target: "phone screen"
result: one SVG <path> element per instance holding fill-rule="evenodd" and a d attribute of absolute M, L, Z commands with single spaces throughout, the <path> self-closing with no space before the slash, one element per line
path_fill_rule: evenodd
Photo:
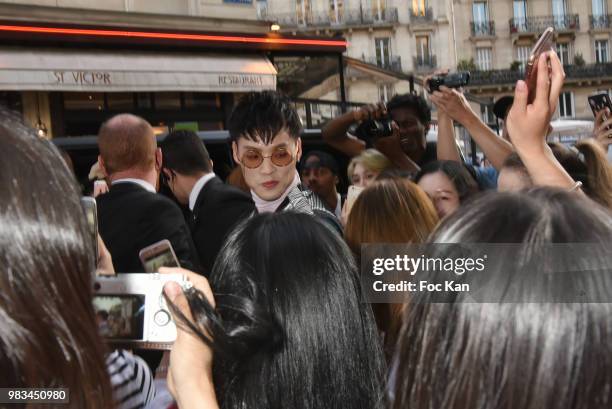
<path fill-rule="evenodd" d="M 81 202 L 87 221 L 88 225 L 95 248 L 96 256 L 96 261 L 99 257 L 98 238 L 97 204 L 94 198 L 88 197 L 82 197 Z"/>
<path fill-rule="evenodd" d="M 144 262 L 145 272 L 157 272 L 160 267 L 179 267 L 175 257 L 172 251 L 168 247 L 168 249 L 145 260 Z"/>
<path fill-rule="evenodd" d="M 145 295 L 94 295 L 93 302 L 99 334 L 103 337 L 110 339 L 143 340 L 144 327 L 144 315 Z"/>

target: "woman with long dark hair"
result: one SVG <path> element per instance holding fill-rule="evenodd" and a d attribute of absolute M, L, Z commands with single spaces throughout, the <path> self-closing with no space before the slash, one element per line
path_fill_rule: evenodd
<path fill-rule="evenodd" d="M 50 142 L 37 138 L 34 133 L 11 115 L 0 111 L 0 356 L 0 386 L 15 388 L 69 388 L 69 408 L 95 408 L 106 409 L 114 406 L 110 381 L 104 358 L 105 349 L 99 336 L 91 296 L 91 276 L 96 267 L 94 245 L 80 204 L 77 184 L 59 153 Z"/>
<path fill-rule="evenodd" d="M 384 406 L 383 397 L 385 367 L 383 354 L 372 313 L 361 292 L 358 274 L 351 252 L 338 235 L 309 215 L 290 213 L 255 216 L 234 231 L 220 254 L 210 276 L 216 307 L 215 311 L 200 294 L 188 291 L 186 300 L 180 291 L 167 295 L 188 315 L 192 315 L 201 326 L 189 325 L 190 320 L 179 319 L 190 330 L 180 330 L 170 361 L 169 384 L 181 407 L 204 405 L 216 394 L 220 408 L 322 408 L 370 409 Z M 193 386 L 193 379 L 202 379 L 200 370 L 214 357 L 210 379 L 214 379 L 214 393 L 203 396 L 197 394 L 203 391 L 211 392 L 212 385 Z M 212 345 L 212 356 L 206 359 L 206 344 Z M 202 278 L 190 276 L 194 283 L 205 282 Z"/>

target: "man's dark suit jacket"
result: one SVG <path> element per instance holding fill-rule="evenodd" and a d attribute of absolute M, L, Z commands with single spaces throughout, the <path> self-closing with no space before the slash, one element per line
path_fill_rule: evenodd
<path fill-rule="evenodd" d="M 199 272 L 199 264 L 189 229 L 179 207 L 169 199 L 161 195 L 149 192 L 137 183 L 123 182 L 111 186 L 109 192 L 97 197 L 99 232 L 111 254 L 115 271 L 119 273 L 134 272 L 143 272 L 144 268 L 139 258 L 139 251 L 145 247 L 167 238 L 171 243 L 181 266 Z"/>
<path fill-rule="evenodd" d="M 250 195 L 232 186 L 224 184 L 217 176 L 206 183 L 198 195 L 193 211 L 192 236 L 196 246 L 204 274 L 208 276 L 213 266 L 215 260 L 227 236 L 237 224 L 255 212 L 255 206 Z"/>

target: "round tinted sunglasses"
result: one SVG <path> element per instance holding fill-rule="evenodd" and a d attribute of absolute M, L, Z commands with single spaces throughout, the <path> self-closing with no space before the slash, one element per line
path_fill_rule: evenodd
<path fill-rule="evenodd" d="M 282 167 L 287 166 L 292 163 L 294 156 L 285 148 L 278 148 L 274 150 L 272 154 L 267 156 L 263 156 L 261 152 L 257 150 L 248 149 L 242 156 L 241 159 L 241 163 L 248 168 L 252 169 L 257 168 L 261 166 L 265 158 L 269 158 L 274 165 Z"/>

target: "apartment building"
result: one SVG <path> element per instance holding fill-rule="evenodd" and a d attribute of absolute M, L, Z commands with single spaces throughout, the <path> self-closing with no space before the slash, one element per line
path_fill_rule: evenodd
<path fill-rule="evenodd" d="M 459 66 L 472 69 L 472 81 L 467 90 L 482 101 L 491 101 L 502 95 L 512 93 L 516 81 L 524 76 L 523 71 L 531 49 L 544 29 L 549 26 L 555 28 L 556 50 L 565 68 L 566 81 L 559 103 L 558 118 L 592 119 L 592 114 L 587 102 L 587 95 L 599 91 L 612 91 L 612 60 L 610 56 L 610 35 L 612 31 L 612 18 L 608 13 L 612 4 L 609 0 L 470 0 L 459 2 L 454 5 Z"/>
<path fill-rule="evenodd" d="M 424 75 L 432 72 L 439 67 L 455 66 L 456 62 L 452 26 L 452 2 L 445 0 L 269 0 L 258 2 L 259 17 L 279 24 L 281 32 L 295 34 L 305 33 L 328 36 L 343 36 L 348 42 L 346 55 L 348 59 L 345 84 L 347 99 L 353 102 L 373 102 L 390 98 L 393 94 L 408 92 L 411 88 L 406 74 Z M 327 88 L 310 97 L 338 100 L 338 90 Z M 380 69 L 367 70 L 367 65 Z M 363 62 L 368 65 L 355 63 L 351 60 Z"/>

